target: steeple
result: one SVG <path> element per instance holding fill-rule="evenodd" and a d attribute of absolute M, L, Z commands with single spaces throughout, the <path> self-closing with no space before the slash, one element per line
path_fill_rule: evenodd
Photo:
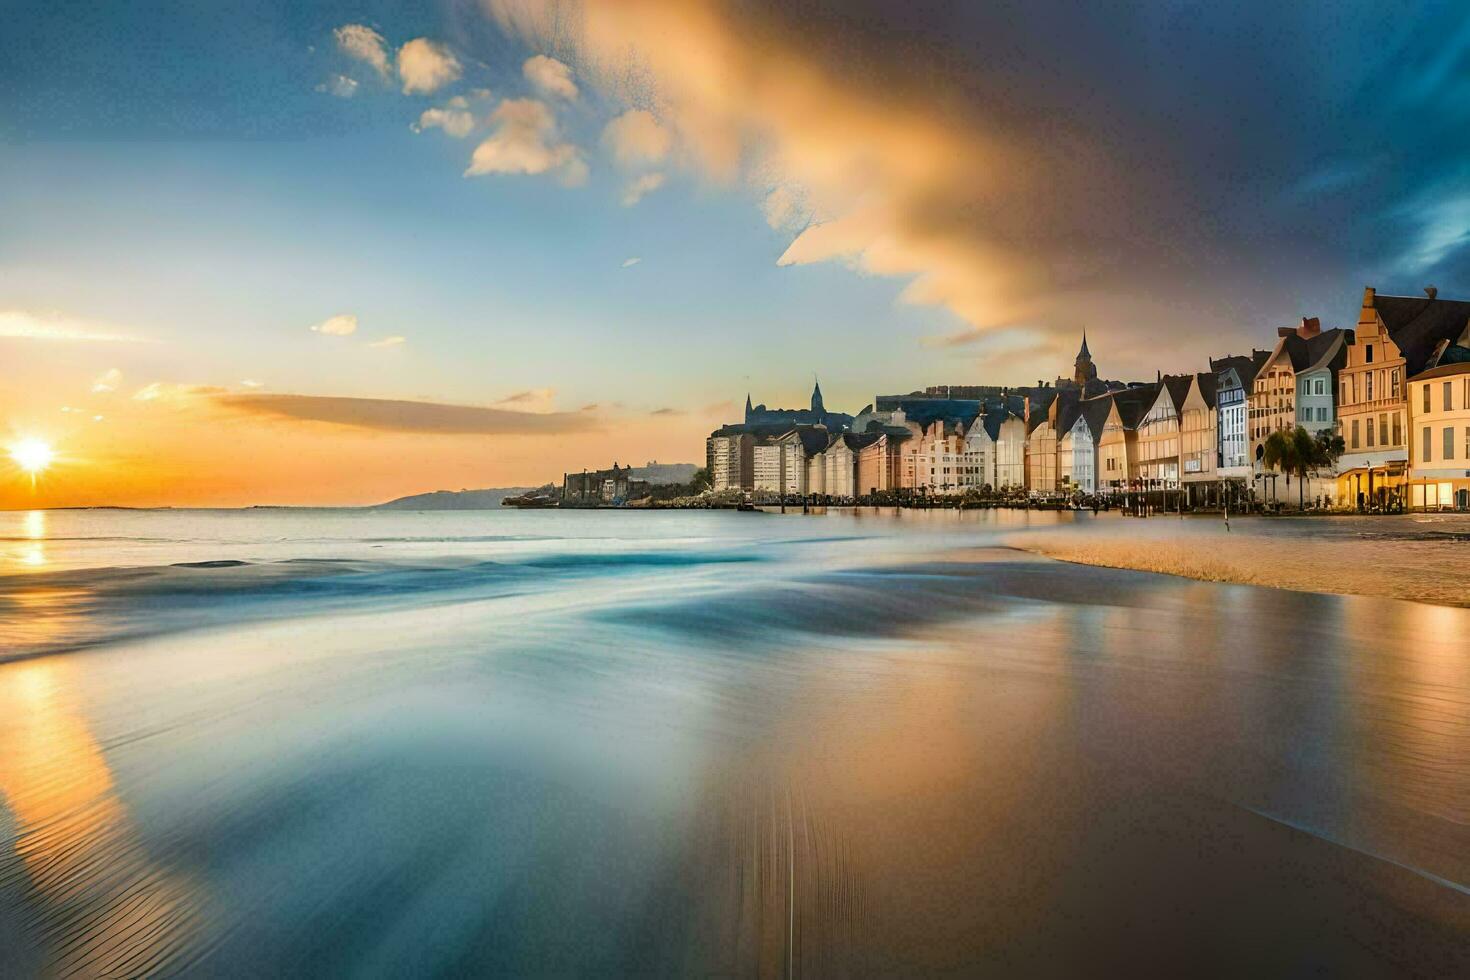
<path fill-rule="evenodd" d="M 745 422 L 749 422 L 753 413 L 753 407 L 750 395 L 748 392 L 745 407 Z"/>
<path fill-rule="evenodd" d="M 1096 369 L 1093 364 L 1088 346 L 1084 328 L 1081 346 L 1075 361 L 1074 372 L 1074 380 L 1077 385 L 1085 389 L 1088 382 L 1096 379 L 1097 375 Z"/>
<path fill-rule="evenodd" d="M 811 410 L 816 413 L 825 413 L 822 395 L 820 388 L 819 382 L 814 380 L 814 388 L 811 399 Z"/>

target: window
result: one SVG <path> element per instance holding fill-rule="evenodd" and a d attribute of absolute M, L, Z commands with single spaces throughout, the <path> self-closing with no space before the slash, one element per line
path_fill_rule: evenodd
<path fill-rule="evenodd" d="M 1370 416 L 1366 421 L 1367 448 L 1373 448 L 1375 444 L 1375 429 L 1373 420 Z"/>
<path fill-rule="evenodd" d="M 1352 420 L 1351 437 L 1351 446 L 1355 449 L 1359 448 L 1360 444 L 1360 424 L 1358 419 Z"/>
<path fill-rule="evenodd" d="M 1424 383 L 1422 390 L 1423 413 L 1431 413 L 1431 399 L 1430 386 Z"/>
<path fill-rule="evenodd" d="M 1325 383 L 1323 379 L 1315 379 L 1314 394 L 1321 395 L 1325 393 L 1325 389 L 1324 387 Z"/>
<path fill-rule="evenodd" d="M 1400 413 L 1395 412 L 1392 417 L 1392 423 L 1393 445 L 1401 445 L 1403 441 L 1403 433 L 1402 422 Z"/>
<path fill-rule="evenodd" d="M 1369 372 L 1365 375 L 1366 381 L 1366 400 L 1371 401 L 1373 400 L 1373 386 L 1374 372 Z"/>
<path fill-rule="evenodd" d="M 1317 420 L 1320 422 L 1328 421 L 1328 409 L 1325 407 L 1318 407 L 1317 412 Z"/>
<path fill-rule="evenodd" d="M 1447 381 L 1442 384 L 1443 398 L 1443 410 L 1446 412 L 1452 411 L 1453 407 L 1452 388 L 1452 382 Z"/>
<path fill-rule="evenodd" d="M 1396 399 L 1400 396 L 1400 377 L 1398 368 L 1393 368 L 1390 373 L 1391 391 L 1391 396 Z"/>
<path fill-rule="evenodd" d="M 1388 417 L 1386 413 L 1379 416 L 1379 425 L 1380 445 L 1389 445 L 1389 434 Z"/>
<path fill-rule="evenodd" d="M 1369 364 L 1373 363 L 1373 355 L 1374 353 L 1372 344 L 1366 344 L 1366 358 L 1365 363 Z"/>
<path fill-rule="evenodd" d="M 1454 459 L 1454 431 L 1452 427 L 1445 427 L 1442 432 L 1443 452 L 1443 459 L 1447 461 Z"/>
<path fill-rule="evenodd" d="M 1431 441 L 1431 429 L 1428 427 L 1423 427 L 1422 431 L 1421 444 L 1422 454 L 1424 462 L 1431 462 L 1432 458 L 1430 445 Z"/>
<path fill-rule="evenodd" d="M 1350 382 L 1348 377 L 1343 377 L 1341 384 L 1342 388 L 1340 400 L 1343 404 L 1347 404 L 1351 403 L 1350 390 Z"/>
<path fill-rule="evenodd" d="M 1464 430 L 1465 441 L 1464 446 L 1464 458 L 1470 461 L 1470 426 L 1466 426 Z"/>

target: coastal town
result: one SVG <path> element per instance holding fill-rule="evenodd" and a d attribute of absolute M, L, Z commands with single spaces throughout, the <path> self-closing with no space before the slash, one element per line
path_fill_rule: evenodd
<path fill-rule="evenodd" d="M 1324 329 L 1316 316 L 1279 329 L 1269 345 L 1210 358 L 1204 370 L 1166 374 L 1161 367 L 1152 381 L 1102 380 L 1084 334 L 1070 375 L 1022 387 L 976 384 L 934 386 L 904 394 L 878 395 L 855 415 L 827 409 L 818 381 L 806 409 L 771 408 L 747 398 L 743 420 L 716 428 L 706 440 L 705 469 L 673 504 L 825 504 L 1088 506 L 1147 512 L 1193 511 L 1256 512 L 1304 511 L 1376 513 L 1470 509 L 1470 301 L 1442 299 L 1432 286 L 1420 296 L 1388 296 L 1366 287 L 1355 327 Z M 595 506 L 659 503 L 659 487 L 616 465 L 612 469 L 565 474 L 557 498 L 533 498 L 542 505 Z"/>
<path fill-rule="evenodd" d="M 1387 296 L 1367 287 L 1355 327 L 1324 329 L 1315 316 L 1283 328 L 1258 349 L 1212 357 L 1197 370 L 1167 374 L 1161 367 L 1149 381 L 1102 380 L 1084 334 L 1071 375 L 1031 386 L 944 385 L 898 395 L 880 395 L 854 415 L 827 409 L 818 383 L 806 409 L 771 408 L 747 399 L 743 420 L 716 429 L 706 440 L 706 464 L 711 494 L 741 494 L 754 502 L 903 503 L 939 498 L 1138 507 L 1162 510 L 1302 510 L 1374 512 L 1470 509 L 1470 302 L 1440 298 L 1431 286 L 1420 296 Z"/>

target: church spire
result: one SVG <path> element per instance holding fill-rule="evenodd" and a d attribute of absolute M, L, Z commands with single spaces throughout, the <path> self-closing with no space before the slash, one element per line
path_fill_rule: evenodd
<path fill-rule="evenodd" d="M 745 420 L 748 424 L 753 413 L 753 407 L 750 395 L 748 391 L 745 407 Z"/>
<path fill-rule="evenodd" d="M 814 378 L 814 388 L 811 399 L 811 410 L 816 413 L 824 413 L 825 410 L 819 382 Z"/>
<path fill-rule="evenodd" d="M 1074 382 L 1085 390 L 1088 382 L 1096 379 L 1097 373 L 1090 354 L 1084 328 L 1080 349 L 1075 361 Z"/>

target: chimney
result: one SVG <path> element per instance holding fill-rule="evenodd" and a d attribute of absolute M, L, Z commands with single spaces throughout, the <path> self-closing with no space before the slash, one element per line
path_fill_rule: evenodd
<path fill-rule="evenodd" d="M 1308 339 L 1316 336 L 1321 333 L 1320 322 L 1320 318 L 1314 317 L 1303 317 L 1300 326 L 1297 331 L 1298 336 L 1304 339 Z"/>

